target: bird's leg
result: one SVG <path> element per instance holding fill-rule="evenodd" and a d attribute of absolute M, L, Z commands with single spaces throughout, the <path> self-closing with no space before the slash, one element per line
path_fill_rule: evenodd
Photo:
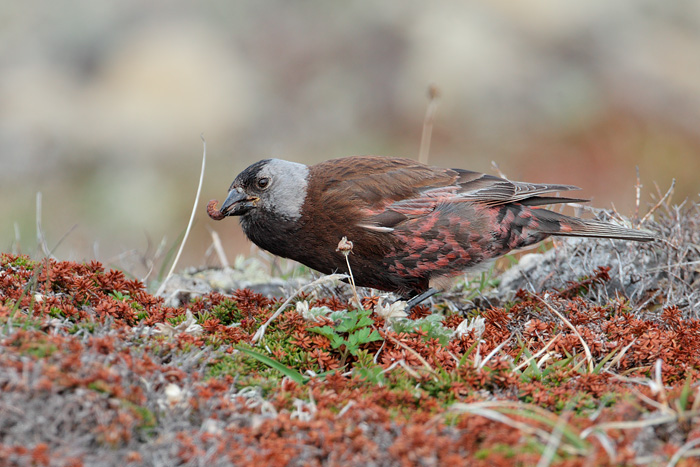
<path fill-rule="evenodd" d="M 430 287 L 429 289 L 422 293 L 415 296 L 408 300 L 405 310 L 406 313 L 409 313 L 412 308 L 427 299 L 439 292 L 437 288 Z"/>

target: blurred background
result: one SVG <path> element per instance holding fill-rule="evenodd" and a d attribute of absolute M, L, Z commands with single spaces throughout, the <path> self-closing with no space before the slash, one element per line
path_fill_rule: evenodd
<path fill-rule="evenodd" d="M 3 2 L 0 17 L 0 250 L 39 254 L 36 223 L 36 196 L 41 191 L 41 221 L 46 244 L 57 258 L 82 261 L 94 258 L 141 278 L 175 246 L 188 221 L 198 182 L 202 149 L 200 134 L 207 139 L 208 161 L 200 207 L 180 267 L 217 264 L 216 255 L 208 255 L 212 229 L 219 233 L 229 258 L 251 250 L 235 219 L 211 222 L 203 208 L 210 198 L 223 199 L 234 176 L 249 164 L 268 156 L 308 163 L 355 154 L 391 155 L 417 158 L 429 84 L 440 90 L 429 163 L 494 173 L 491 160 L 511 179 L 579 185 L 594 205 L 634 214 L 636 166 L 640 168 L 643 204 L 649 203 L 657 182 L 662 192 L 677 178 L 676 203 L 687 197 L 698 198 L 700 165 L 700 2 L 693 0 L 542 0 L 327 2 L 188 0 L 96 2 L 85 0 Z"/>

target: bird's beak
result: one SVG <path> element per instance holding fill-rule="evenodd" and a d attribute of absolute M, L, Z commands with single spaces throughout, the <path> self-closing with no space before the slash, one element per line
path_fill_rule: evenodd
<path fill-rule="evenodd" d="M 220 209 L 221 213 L 227 216 L 235 216 L 242 215 L 256 207 L 256 203 L 259 199 L 258 197 L 250 196 L 248 195 L 239 188 L 232 188 Z"/>

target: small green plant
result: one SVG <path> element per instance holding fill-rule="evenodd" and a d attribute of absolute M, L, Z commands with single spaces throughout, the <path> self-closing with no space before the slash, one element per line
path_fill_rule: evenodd
<path fill-rule="evenodd" d="M 380 340 L 382 339 L 377 330 L 371 328 L 375 322 L 370 318 L 371 310 L 355 310 L 343 313 L 340 317 L 340 321 L 335 327 L 327 326 L 309 328 L 309 331 L 322 335 L 330 340 L 331 346 L 335 349 L 341 349 L 341 366 L 344 365 L 349 355 L 357 355 L 361 345 Z"/>
<path fill-rule="evenodd" d="M 129 294 L 127 293 L 123 293 L 119 291 L 113 291 L 107 295 L 113 298 L 118 301 L 126 301 L 130 299 L 131 298 Z"/>
<path fill-rule="evenodd" d="M 398 333 L 411 333 L 418 329 L 426 332 L 424 339 L 426 341 L 430 339 L 438 339 L 443 346 L 447 345 L 453 332 L 451 329 L 446 328 L 443 324 L 444 316 L 438 313 L 434 313 L 423 318 L 416 320 L 404 319 L 396 320 L 392 325 L 393 330 Z"/>
<path fill-rule="evenodd" d="M 298 384 L 305 384 L 309 379 L 309 378 L 295 370 L 286 366 L 279 362 L 261 353 L 242 346 L 235 346 L 236 349 L 248 356 L 253 358 L 262 363 L 278 371 Z"/>

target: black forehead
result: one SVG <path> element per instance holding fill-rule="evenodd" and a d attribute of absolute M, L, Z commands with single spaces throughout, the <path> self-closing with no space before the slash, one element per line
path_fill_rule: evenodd
<path fill-rule="evenodd" d="M 259 172 L 271 159 L 264 159 L 253 164 L 248 167 L 239 174 L 234 181 L 233 185 L 237 185 L 246 186 L 256 180 L 257 176 Z"/>

